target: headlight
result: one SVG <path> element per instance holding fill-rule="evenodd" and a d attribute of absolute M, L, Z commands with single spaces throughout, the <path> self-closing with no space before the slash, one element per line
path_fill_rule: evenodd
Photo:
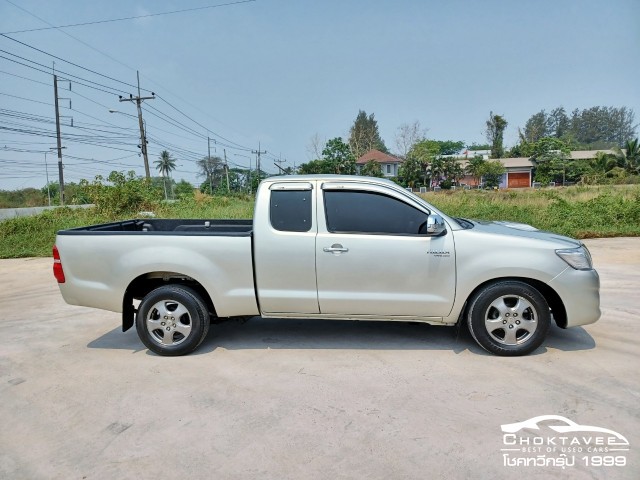
<path fill-rule="evenodd" d="M 556 254 L 568 264 L 568 265 L 577 270 L 592 270 L 592 264 L 591 257 L 588 251 L 585 247 L 580 247 L 573 249 L 560 249 L 556 250 Z"/>

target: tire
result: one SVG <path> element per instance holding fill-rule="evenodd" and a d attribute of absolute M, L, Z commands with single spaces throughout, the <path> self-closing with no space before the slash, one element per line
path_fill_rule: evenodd
<path fill-rule="evenodd" d="M 471 298 L 467 317 L 468 327 L 475 341 L 483 348 L 491 353 L 502 356 L 516 356 L 527 355 L 539 347 L 545 339 L 551 320 L 549 307 L 547 302 L 540 292 L 533 287 L 525 283 L 517 281 L 500 281 L 484 287 Z"/>
<path fill-rule="evenodd" d="M 176 356 L 188 354 L 196 349 L 202 342 L 206 336 L 209 328 L 209 315 L 205 304 L 197 293 L 186 287 L 175 285 L 158 287 L 145 296 L 140 304 L 136 317 L 136 327 L 139 338 L 148 349 L 162 356 Z"/>

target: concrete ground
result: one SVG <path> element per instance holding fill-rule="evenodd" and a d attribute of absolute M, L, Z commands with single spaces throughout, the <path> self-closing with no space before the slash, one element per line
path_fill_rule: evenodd
<path fill-rule="evenodd" d="M 594 325 L 566 330 L 553 327 L 544 346 L 528 357 L 502 358 L 485 354 L 464 331 L 456 341 L 454 329 L 413 324 L 252 319 L 246 324 L 228 322 L 214 327 L 198 352 L 186 357 L 164 358 L 147 352 L 132 330 L 122 334 L 118 314 L 65 305 L 53 278 L 50 259 L 0 260 L 0 479 L 220 478 L 301 479 L 544 478 L 640 478 L 640 409 L 638 323 L 640 308 L 640 238 L 587 240 L 602 281 L 602 319 Z M 590 453 L 566 453 L 575 457 L 575 467 L 505 466 L 501 425 L 553 413 L 582 424 L 609 428 L 627 437 L 631 450 L 593 459 Z M 626 466 L 595 466 L 590 463 L 622 462 Z"/>

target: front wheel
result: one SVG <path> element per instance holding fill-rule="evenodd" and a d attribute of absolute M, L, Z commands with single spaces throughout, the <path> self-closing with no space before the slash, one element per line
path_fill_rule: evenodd
<path fill-rule="evenodd" d="M 139 338 L 148 348 L 159 355 L 168 356 L 177 356 L 187 354 L 196 349 L 205 338 L 209 328 L 209 321 L 208 310 L 198 294 L 192 290 L 182 286 L 171 285 L 158 287 L 145 296 L 139 306 L 136 318 L 136 327 Z"/>
<path fill-rule="evenodd" d="M 486 350 L 491 353 L 503 356 L 516 356 L 525 355 L 535 350 L 542 344 L 550 326 L 550 310 L 547 302 L 540 292 L 528 284 L 517 281 L 502 281 L 487 286 L 478 291 L 470 300 L 467 320 L 470 332 L 478 344 Z"/>

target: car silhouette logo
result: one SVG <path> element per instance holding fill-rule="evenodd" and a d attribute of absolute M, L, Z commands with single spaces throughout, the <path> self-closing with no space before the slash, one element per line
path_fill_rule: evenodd
<path fill-rule="evenodd" d="M 594 432 L 609 435 L 617 439 L 617 441 L 609 441 L 608 445 L 624 446 L 628 446 L 629 442 L 624 436 L 610 429 L 594 426 L 578 424 L 562 416 L 556 415 L 542 415 L 520 422 L 502 425 L 501 426 L 502 431 L 506 433 L 515 433 L 523 429 L 540 430 L 539 422 L 552 421 L 556 424 L 545 424 L 544 426 L 556 432 L 561 433 Z"/>

